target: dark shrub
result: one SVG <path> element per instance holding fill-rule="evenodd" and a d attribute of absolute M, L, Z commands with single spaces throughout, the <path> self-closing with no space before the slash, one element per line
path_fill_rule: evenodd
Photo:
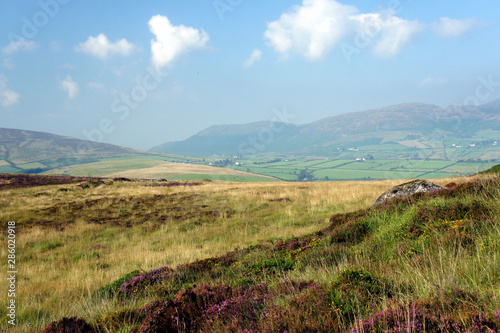
<path fill-rule="evenodd" d="M 164 279 L 172 275 L 173 271 L 171 268 L 165 266 L 165 267 L 158 268 L 138 275 L 135 275 L 121 284 L 119 289 L 120 293 L 132 295 L 139 292 L 144 290 L 148 286 L 156 284 L 159 280 Z"/>
<path fill-rule="evenodd" d="M 83 319 L 74 317 L 70 318 L 65 317 L 58 321 L 50 324 L 45 329 L 42 333 L 91 333 L 98 332 L 94 328 Z"/>
<path fill-rule="evenodd" d="M 440 333 L 459 332 L 489 333 L 500 331 L 500 311 L 495 315 L 488 315 L 480 313 L 476 313 L 466 318 L 455 318 L 449 315 L 440 314 L 440 312 L 423 306 L 420 301 L 411 301 L 408 305 L 394 305 L 385 310 L 355 324 L 351 330 L 352 333 L 371 332 L 436 332 Z"/>

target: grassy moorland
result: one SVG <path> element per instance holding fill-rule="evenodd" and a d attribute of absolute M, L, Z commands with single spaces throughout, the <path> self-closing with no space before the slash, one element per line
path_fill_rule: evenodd
<path fill-rule="evenodd" d="M 500 330 L 500 179 L 493 174 L 472 178 L 441 179 L 434 182 L 449 187 L 439 192 L 393 201 L 370 211 L 370 206 L 380 193 L 402 181 L 311 183 L 248 183 L 188 182 L 134 183 L 91 180 L 83 183 L 0 189 L 0 221 L 17 221 L 19 281 L 18 332 L 34 331 L 59 332 L 66 327 L 75 332 L 397 332 L 454 332 L 458 331 L 489 332 Z M 7 327 L 5 311 L 2 307 L 0 326 Z M 5 244 L 6 236 L 2 232 L 0 239 Z"/>

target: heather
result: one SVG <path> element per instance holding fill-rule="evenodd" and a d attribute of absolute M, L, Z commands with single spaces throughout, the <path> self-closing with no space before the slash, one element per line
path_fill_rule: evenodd
<path fill-rule="evenodd" d="M 310 229 L 296 236 L 297 228 L 285 237 L 260 237 L 247 243 L 236 244 L 230 249 L 174 265 L 167 262 L 148 269 L 140 268 L 126 272 L 88 292 L 83 305 L 38 328 L 52 333 L 55 328 L 79 332 L 419 332 L 500 332 L 500 235 L 499 210 L 500 178 L 491 176 L 461 181 L 456 179 L 442 190 L 394 200 L 370 209 L 372 197 L 358 209 L 345 209 L 327 218 L 324 214 L 328 206 L 313 212 L 309 201 L 294 192 L 274 192 L 269 188 L 254 191 L 262 202 L 245 202 L 210 200 L 199 192 L 206 186 L 213 193 L 212 185 L 177 186 L 171 203 L 178 200 L 187 205 L 175 211 L 184 218 L 168 218 L 156 228 L 143 228 L 152 225 L 147 223 L 113 224 L 115 216 L 102 210 L 101 228 L 107 223 L 116 228 L 141 228 L 143 235 L 156 234 L 169 225 L 176 224 L 178 232 L 188 219 L 193 224 L 184 233 L 212 224 L 220 226 L 243 217 L 240 212 L 245 209 L 247 216 L 258 216 L 256 220 L 264 220 L 300 205 L 303 211 L 292 214 L 291 226 L 305 218 Z M 106 242 L 92 250 L 95 261 L 100 261 L 106 250 Z M 53 242 L 45 246 L 47 252 L 61 250 L 64 246 Z M 156 205 L 167 204 L 169 195 L 154 200 Z M 138 199 L 129 201 L 135 206 L 145 210 Z M 172 187 L 160 186 L 155 188 L 172 191 Z M 301 189 L 308 194 L 315 193 L 310 189 Z M 195 205 L 196 215 L 188 206 Z"/>
<path fill-rule="evenodd" d="M 26 174 L 0 174 L 0 190 L 18 188 L 23 188 L 40 186 L 47 185 L 71 184 L 80 183 L 85 181 L 90 182 L 98 182 L 100 179 L 93 177 L 80 177 L 58 176 L 24 175 Z"/>

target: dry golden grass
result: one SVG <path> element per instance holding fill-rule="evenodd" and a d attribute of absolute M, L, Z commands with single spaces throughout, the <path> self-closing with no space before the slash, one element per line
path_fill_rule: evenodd
<path fill-rule="evenodd" d="M 287 238 L 316 231 L 326 225 L 331 215 L 369 207 L 381 193 L 402 182 L 396 180 L 361 182 L 356 181 L 312 183 L 242 183 L 206 182 L 198 186 L 152 187 L 142 183 L 116 183 L 83 190 L 79 185 L 65 185 L 0 191 L 0 221 L 35 221 L 29 228 L 18 225 L 20 231 L 17 236 L 19 277 L 18 290 L 21 306 L 17 315 L 21 323 L 31 322 L 38 325 L 66 316 L 72 316 L 76 313 L 86 313 L 89 317 L 96 318 L 114 306 L 111 300 L 88 308 L 89 297 L 100 287 L 113 281 L 127 273 L 139 269 L 146 270 L 167 265 L 171 267 L 208 257 L 217 256 L 235 248 L 279 238 Z M 117 210 L 109 213 L 119 215 L 121 210 L 133 210 L 136 206 L 129 206 L 125 203 L 119 208 L 109 206 L 109 200 L 119 198 L 139 200 L 167 194 L 175 198 L 190 196 L 215 207 L 229 207 L 232 213 L 215 217 L 202 217 L 196 220 L 191 218 L 171 220 L 159 225 L 149 221 L 132 224 L 130 228 L 106 224 L 89 224 L 88 216 L 79 216 L 72 222 L 56 228 L 37 225 L 39 213 L 55 205 L 66 202 L 85 204 L 89 200 L 99 200 L 96 208 Z M 436 184 L 444 185 L 451 181 L 462 182 L 468 178 L 434 180 Z M 154 214 L 156 207 L 149 207 L 145 213 Z M 1 256 L 6 257 L 6 247 L 1 247 Z M 1 285 L 0 294 L 5 295 L 5 284 Z M 6 238 L 2 233 L 0 239 L 4 245 Z"/>
<path fill-rule="evenodd" d="M 163 178 L 168 178 L 186 175 L 198 174 L 238 176 L 257 176 L 254 174 L 227 168 L 218 168 L 209 166 L 179 163 L 165 163 L 160 165 L 144 169 L 128 170 L 107 175 L 107 177 L 117 177 L 140 178 L 148 178 L 152 179 Z M 263 178 L 273 178 L 267 176 L 259 175 Z"/>

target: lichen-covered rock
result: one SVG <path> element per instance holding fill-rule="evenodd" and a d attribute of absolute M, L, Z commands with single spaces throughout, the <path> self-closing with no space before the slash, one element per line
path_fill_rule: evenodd
<path fill-rule="evenodd" d="M 442 189 L 442 187 L 430 182 L 423 180 L 418 179 L 413 181 L 396 186 L 382 194 L 371 207 L 372 208 L 394 198 L 404 198 L 416 193 L 429 192 L 436 191 Z"/>

